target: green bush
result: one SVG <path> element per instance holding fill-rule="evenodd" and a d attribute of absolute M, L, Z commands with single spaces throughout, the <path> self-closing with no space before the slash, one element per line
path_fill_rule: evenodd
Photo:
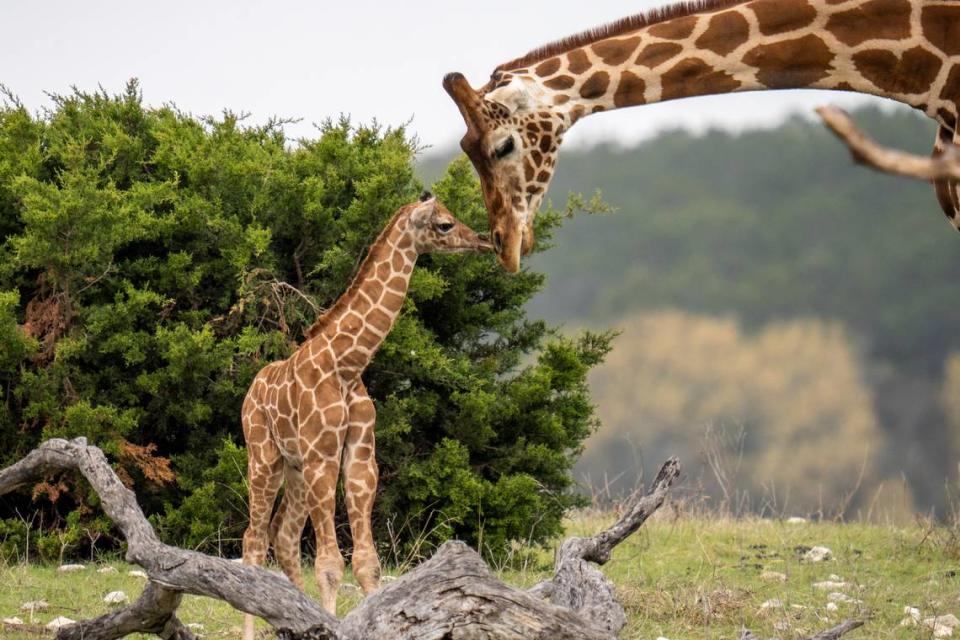
<path fill-rule="evenodd" d="M 229 111 L 220 118 L 197 118 L 171 107 L 145 108 L 135 82 L 121 95 L 77 93 L 56 97 L 53 108 L 36 117 L 14 101 L 0 110 L 0 275 L 0 464 L 10 464 L 45 438 L 83 436 L 106 451 L 168 542 L 235 554 L 245 522 L 244 456 L 239 418 L 241 400 L 254 374 L 267 362 L 288 356 L 320 309 L 331 304 L 346 287 L 364 250 L 399 206 L 416 198 L 422 189 L 413 172 L 415 146 L 404 130 L 353 125 L 347 119 L 324 123 L 316 140 L 287 141 L 280 121 L 249 127 Z M 399 550 L 457 535 L 498 554 L 510 538 L 541 540 L 558 533 L 563 509 L 575 503 L 568 471 L 595 422 L 584 377 L 609 348 L 609 335 L 586 335 L 577 340 L 558 339 L 544 323 L 528 321 L 522 307 L 544 284 L 540 274 L 505 275 L 490 256 L 437 256 L 422 257 L 402 316 L 364 378 L 379 408 L 378 453 L 383 478 L 375 516 L 379 540 Z M 0 516 L 42 510 L 45 526 L 65 527 L 68 512 L 93 519 L 95 500 L 69 477 L 57 500 L 6 499 Z M 475 229 L 486 227 L 482 197 L 467 162 L 454 162 L 434 189 L 447 206 Z M 544 241 L 564 216 L 550 211 L 538 218 Z M 80 553 L 83 540 L 67 546 Z"/>

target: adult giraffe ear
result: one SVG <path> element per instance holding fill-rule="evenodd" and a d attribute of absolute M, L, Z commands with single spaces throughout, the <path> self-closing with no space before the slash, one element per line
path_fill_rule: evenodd
<path fill-rule="evenodd" d="M 531 96 L 523 82 L 518 78 L 513 78 L 510 83 L 486 93 L 484 99 L 494 102 L 503 106 L 512 114 L 518 110 L 529 106 L 531 102 Z"/>
<path fill-rule="evenodd" d="M 432 196 L 417 203 L 410 216 L 410 222 L 416 228 L 423 228 L 428 225 L 435 214 L 437 209 L 437 198 Z"/>

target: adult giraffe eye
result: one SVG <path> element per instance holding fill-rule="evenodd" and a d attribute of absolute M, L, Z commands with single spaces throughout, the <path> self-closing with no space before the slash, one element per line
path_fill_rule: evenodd
<path fill-rule="evenodd" d="M 514 141 L 512 137 L 508 137 L 495 151 L 495 156 L 497 159 L 501 159 L 509 154 L 514 151 Z"/>
<path fill-rule="evenodd" d="M 443 234 L 446 234 L 453 230 L 454 226 L 454 223 L 450 222 L 437 223 L 436 227 L 439 232 Z"/>

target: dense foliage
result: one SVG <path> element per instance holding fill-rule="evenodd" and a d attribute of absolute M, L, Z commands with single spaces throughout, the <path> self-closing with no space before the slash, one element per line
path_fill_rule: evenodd
<path fill-rule="evenodd" d="M 290 353 L 316 315 L 344 290 L 367 246 L 397 207 L 418 197 L 422 186 L 413 174 L 414 145 L 404 131 L 352 126 L 348 120 L 324 123 L 317 138 L 292 144 L 284 137 L 282 121 L 247 127 L 236 114 L 200 119 L 171 107 L 147 108 L 133 82 L 122 95 L 77 93 L 56 97 L 52 109 L 36 116 L 11 98 L 0 112 L 0 463 L 10 464 L 44 438 L 84 436 L 107 451 L 168 542 L 235 554 L 245 522 L 245 459 L 239 421 L 240 401 L 257 369 Z M 496 555 L 513 539 L 541 541 L 558 533 L 563 510 L 575 502 L 568 470 L 595 423 L 585 375 L 608 351 L 609 335 L 585 334 L 576 339 L 556 337 L 543 322 L 527 321 L 522 306 L 544 283 L 536 272 L 507 277 L 489 256 L 425 256 L 415 272 L 404 312 L 364 379 L 378 406 L 378 456 L 383 476 L 375 513 L 378 540 L 401 556 L 416 546 L 458 536 Z M 24 553 L 24 527 L 40 525 L 51 544 L 33 548 L 50 557 L 82 548 L 106 529 L 96 518 L 95 501 L 70 478 L 55 477 L 35 489 L 33 497 L 6 498 L 0 505 L 6 552 Z M 485 228 L 482 200 L 468 164 L 459 160 L 434 187 L 449 209 L 475 228 Z M 540 218 L 541 236 L 548 238 L 563 216 L 554 212 Z"/>

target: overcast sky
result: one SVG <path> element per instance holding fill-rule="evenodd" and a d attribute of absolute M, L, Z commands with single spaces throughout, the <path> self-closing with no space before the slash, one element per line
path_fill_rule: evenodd
<path fill-rule="evenodd" d="M 495 65 L 553 39 L 661 4 L 655 0 L 618 0 L 520 0 L 375 2 L 367 0 L 297 2 L 244 0 L 139 2 L 135 1 L 4 0 L 0 28 L 0 79 L 34 111 L 50 102 L 43 92 L 66 93 L 71 85 L 90 90 L 100 85 L 112 92 L 120 91 L 128 78 L 139 77 L 146 102 L 155 106 L 170 101 L 197 115 L 218 114 L 225 108 L 249 112 L 257 122 L 274 115 L 304 119 L 286 130 L 291 137 L 313 136 L 313 123 L 348 112 L 358 122 L 378 121 L 395 126 L 409 120 L 422 142 L 436 148 L 454 144 L 463 133 L 464 123 L 440 83 L 446 71 L 463 71 L 475 87 L 484 83 Z M 568 136 L 565 147 L 614 140 L 626 144 L 665 128 L 685 126 L 699 131 L 710 125 L 738 128 L 775 124 L 788 114 L 828 102 L 850 105 L 876 99 L 837 93 L 791 91 L 702 98 L 600 114 L 582 121 Z"/>

